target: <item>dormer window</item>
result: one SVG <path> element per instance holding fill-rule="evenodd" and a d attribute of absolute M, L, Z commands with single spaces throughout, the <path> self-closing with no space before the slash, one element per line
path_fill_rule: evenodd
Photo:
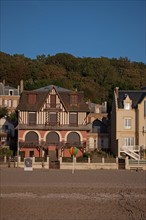
<path fill-rule="evenodd" d="M 70 94 L 70 105 L 76 106 L 78 103 L 78 95 L 76 94 Z"/>
<path fill-rule="evenodd" d="M 36 96 L 38 95 L 34 94 L 28 94 L 28 104 L 31 105 L 35 105 L 36 101 Z"/>
<path fill-rule="evenodd" d="M 131 106 L 131 104 L 129 103 L 125 103 L 124 107 L 125 107 L 126 110 L 130 110 Z"/>
<path fill-rule="evenodd" d="M 14 90 L 9 90 L 9 96 L 13 96 L 14 94 Z"/>
<path fill-rule="evenodd" d="M 125 98 L 123 101 L 125 111 L 126 110 L 130 110 L 132 107 L 132 101 L 126 93 Z"/>

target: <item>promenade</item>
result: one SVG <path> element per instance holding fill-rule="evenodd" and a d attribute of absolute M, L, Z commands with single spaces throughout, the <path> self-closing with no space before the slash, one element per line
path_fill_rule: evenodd
<path fill-rule="evenodd" d="M 87 170 L 83 171 L 75 170 L 74 174 L 72 174 L 71 170 L 57 170 L 35 169 L 32 171 L 25 171 L 19 168 L 9 168 L 1 167 L 0 172 L 0 181 L 1 199 L 0 214 L 1 220 L 99 220 L 142 220 L 146 219 L 146 171 L 113 170 L 100 170 L 92 171 Z"/>

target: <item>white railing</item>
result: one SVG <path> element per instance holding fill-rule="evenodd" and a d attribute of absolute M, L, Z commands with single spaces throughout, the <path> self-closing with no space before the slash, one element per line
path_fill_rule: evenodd
<path fill-rule="evenodd" d="M 137 148 L 135 147 L 137 146 L 123 146 L 119 149 L 121 149 L 121 152 L 123 152 L 130 156 L 131 157 L 136 160 L 139 160 L 140 158 L 139 154 L 138 154 L 135 152 Z"/>
<path fill-rule="evenodd" d="M 122 146 L 120 147 L 120 151 L 125 151 L 125 149 L 128 149 L 132 151 L 139 151 L 140 149 L 139 145 L 134 145 L 132 146 Z"/>
<path fill-rule="evenodd" d="M 140 150 L 146 150 L 146 145 L 144 146 L 145 145 L 141 145 L 140 148 Z"/>

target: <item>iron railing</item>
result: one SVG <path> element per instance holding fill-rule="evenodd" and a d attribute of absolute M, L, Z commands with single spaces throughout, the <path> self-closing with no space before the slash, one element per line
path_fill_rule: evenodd
<path fill-rule="evenodd" d="M 52 146 L 56 146 L 56 148 L 69 148 L 73 146 L 76 147 L 81 148 L 85 148 L 86 146 L 86 142 L 52 142 L 36 141 L 20 141 L 19 143 L 19 147 L 22 148 L 39 148 L 37 149 L 45 148 L 47 149 L 48 147 L 54 145 Z"/>

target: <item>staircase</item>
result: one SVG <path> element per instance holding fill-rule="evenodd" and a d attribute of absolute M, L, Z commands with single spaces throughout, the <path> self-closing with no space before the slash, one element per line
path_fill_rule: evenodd
<path fill-rule="evenodd" d="M 124 146 L 122 151 L 128 155 L 129 156 L 136 160 L 139 160 L 140 158 L 139 154 L 135 152 L 133 152 L 135 151 L 128 148 L 129 147 Z"/>

